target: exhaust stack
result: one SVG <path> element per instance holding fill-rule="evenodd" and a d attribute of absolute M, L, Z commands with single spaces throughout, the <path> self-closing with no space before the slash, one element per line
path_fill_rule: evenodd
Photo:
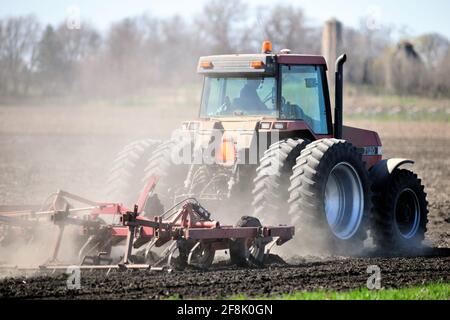
<path fill-rule="evenodd" d="M 337 139 L 342 139 L 343 117 L 343 66 L 347 59 L 346 54 L 342 54 L 336 61 L 335 71 L 335 106 L 334 129 L 334 137 Z"/>

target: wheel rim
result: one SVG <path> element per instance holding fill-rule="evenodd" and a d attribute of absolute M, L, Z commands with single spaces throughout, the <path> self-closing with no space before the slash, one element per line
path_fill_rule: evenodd
<path fill-rule="evenodd" d="M 402 237 L 406 239 L 410 239 L 415 236 L 419 227 L 420 217 L 420 209 L 418 197 L 414 191 L 408 188 L 402 191 L 398 196 L 396 201 L 395 210 L 395 221 L 398 229 Z"/>
<path fill-rule="evenodd" d="M 332 169 L 327 181 L 325 191 L 325 211 L 328 224 L 331 230 L 335 236 L 341 239 L 349 239 L 357 232 L 362 219 L 364 208 L 364 191 L 358 174 L 354 168 L 349 163 L 343 162 L 338 164 Z"/>

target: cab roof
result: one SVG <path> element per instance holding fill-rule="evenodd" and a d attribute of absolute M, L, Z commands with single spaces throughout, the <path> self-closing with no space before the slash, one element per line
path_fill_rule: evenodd
<path fill-rule="evenodd" d="M 289 54 L 262 54 L 242 54 L 224 55 L 202 56 L 199 60 L 197 72 L 201 74 L 220 74 L 239 73 L 262 74 L 270 74 L 275 72 L 275 64 L 321 65 L 326 68 L 326 61 L 324 57 L 319 55 Z"/>

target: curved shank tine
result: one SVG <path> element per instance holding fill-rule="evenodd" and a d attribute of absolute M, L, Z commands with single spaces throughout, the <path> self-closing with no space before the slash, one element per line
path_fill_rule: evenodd
<path fill-rule="evenodd" d="M 173 254 L 178 247 L 178 243 L 179 242 L 175 241 L 170 245 L 168 252 L 168 256 L 167 265 L 169 268 L 172 266 L 172 260 Z"/>
<path fill-rule="evenodd" d="M 78 257 L 80 261 L 80 263 L 82 263 L 82 259 L 83 259 L 85 258 L 81 256 L 85 249 L 92 241 L 94 237 L 94 235 L 91 235 L 85 243 L 80 249 L 78 253 Z"/>
<path fill-rule="evenodd" d="M 278 239 L 275 239 L 271 241 L 267 246 L 265 254 L 268 255 L 269 255 L 271 250 L 272 250 L 276 243 L 277 243 Z"/>
<path fill-rule="evenodd" d="M 157 239 L 156 237 L 152 239 L 146 246 L 145 252 L 144 255 L 145 259 L 147 260 L 149 254 L 151 250 L 154 246 L 156 243 Z"/>
<path fill-rule="evenodd" d="M 188 260 L 187 261 L 188 265 L 191 265 L 191 261 L 193 253 L 200 245 L 200 242 L 197 242 L 190 251 L 188 256 Z"/>
<path fill-rule="evenodd" d="M 175 241 L 174 241 L 162 252 L 161 257 L 161 258 L 152 265 L 155 267 L 156 267 L 164 261 L 169 258 L 171 258 L 171 256 L 173 252 L 169 252 L 175 249 L 173 249 L 174 245 L 176 250 L 177 247 L 176 246 L 177 242 Z"/>

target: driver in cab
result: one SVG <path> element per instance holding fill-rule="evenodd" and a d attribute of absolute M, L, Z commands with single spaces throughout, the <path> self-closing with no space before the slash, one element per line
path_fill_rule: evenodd
<path fill-rule="evenodd" d="M 267 112 L 268 110 L 267 106 L 262 102 L 256 90 L 261 86 L 262 80 L 260 79 L 248 79 L 244 87 L 241 89 L 239 98 L 235 101 L 234 105 L 243 110 L 247 110 L 252 112 L 250 113 L 256 113 Z"/>

